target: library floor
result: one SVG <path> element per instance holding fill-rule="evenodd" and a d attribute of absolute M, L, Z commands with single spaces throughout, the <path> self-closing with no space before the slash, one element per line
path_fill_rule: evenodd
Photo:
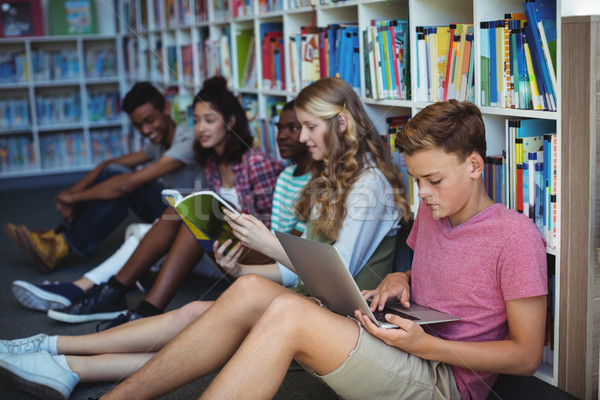
<path fill-rule="evenodd" d="M 10 292 L 11 281 L 18 279 L 33 282 L 48 280 L 74 280 L 109 256 L 122 242 L 124 229 L 128 223 L 136 222 L 135 217 L 130 217 L 121 227 L 102 244 L 94 256 L 87 259 L 72 256 L 56 271 L 49 275 L 44 273 L 6 237 L 4 233 L 0 231 L 0 270 L 4 277 L 0 282 L 0 339 L 11 339 L 25 337 L 42 332 L 49 334 L 78 335 L 94 332 L 96 323 L 92 322 L 81 324 L 64 324 L 47 318 L 45 314 L 28 310 L 20 306 Z M 59 221 L 52 200 L 62 187 L 51 187 L 39 189 L 11 191 L 0 191 L 0 225 L 9 222 L 25 225 L 32 229 L 51 228 Z M 490 395 L 489 399 L 558 400 L 574 398 L 534 377 L 522 377 L 502 376 L 493 389 L 495 393 Z M 303 371 L 289 371 L 275 399 L 284 400 L 332 400 L 338 398 L 330 389 Z M 227 287 L 226 283 L 203 279 L 193 274 L 185 283 L 170 305 L 169 309 L 178 307 L 201 296 L 207 299 L 214 299 Z M 214 376 L 212 373 L 162 398 L 171 400 L 198 398 Z M 79 384 L 71 396 L 72 400 L 84 400 L 91 396 L 97 397 L 109 391 L 115 383 Z M 21 400 L 31 400 L 37 397 L 9 388 L 0 381 L 0 399 Z M 136 289 L 129 292 L 129 303 L 132 307 L 143 298 L 143 293 Z"/>

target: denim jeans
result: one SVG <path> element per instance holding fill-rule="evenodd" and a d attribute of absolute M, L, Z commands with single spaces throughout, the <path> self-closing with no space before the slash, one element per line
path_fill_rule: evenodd
<path fill-rule="evenodd" d="M 166 207 L 162 201 L 161 192 L 164 186 L 154 181 L 128 194 L 118 198 L 107 200 L 90 201 L 78 204 L 74 220 L 70 223 L 63 222 L 55 231 L 62 232 L 72 251 L 83 256 L 89 256 L 98 245 L 111 234 L 128 215 L 130 210 L 144 221 L 150 223 L 161 216 Z M 115 164 L 109 164 L 99 175 L 94 184 L 97 184 L 119 174 L 131 172 L 129 168 Z"/>

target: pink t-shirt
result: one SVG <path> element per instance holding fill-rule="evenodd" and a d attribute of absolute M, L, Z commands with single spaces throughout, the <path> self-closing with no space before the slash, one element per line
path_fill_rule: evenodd
<path fill-rule="evenodd" d="M 453 228 L 446 217 L 435 221 L 426 207 L 419 207 L 418 215 L 406 243 L 414 250 L 411 280 L 411 300 L 460 317 L 460 321 L 430 325 L 427 329 L 432 334 L 443 339 L 455 341 L 493 341 L 507 339 L 508 329 L 505 301 L 547 294 L 547 272 L 545 244 L 535 224 L 526 217 L 499 204 L 494 204 L 457 226 Z M 453 373 L 463 399 L 485 399 L 497 375 L 453 366 Z"/>

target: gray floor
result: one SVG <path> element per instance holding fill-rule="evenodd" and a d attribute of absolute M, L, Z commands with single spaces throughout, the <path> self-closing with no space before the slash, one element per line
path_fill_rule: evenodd
<path fill-rule="evenodd" d="M 3 277 L 0 281 L 0 338 L 7 339 L 25 337 L 38 333 L 74 335 L 94 332 L 96 323 L 92 322 L 76 325 L 64 324 L 48 319 L 45 314 L 25 309 L 18 304 L 10 291 L 11 281 L 18 279 L 35 282 L 47 280 L 74 280 L 92 267 L 97 265 L 115 250 L 121 243 L 125 226 L 129 222 L 136 222 L 135 218 L 131 217 L 101 246 L 93 257 L 85 259 L 74 256 L 70 257 L 64 265 L 52 274 L 45 274 L 0 231 L 0 270 Z M 23 190 L 12 192 L 0 191 L 0 224 L 11 222 L 25 225 L 32 229 L 53 228 L 58 221 L 58 217 L 54 210 L 52 199 L 58 192 L 60 188 L 53 187 L 43 189 Z M 331 390 L 303 371 L 289 371 L 275 399 L 291 399 L 296 400 L 321 399 L 325 400 L 337 398 Z M 207 281 L 193 275 L 184 285 L 169 308 L 177 307 L 202 296 L 209 299 L 213 299 L 228 286 L 223 282 Z M 209 375 L 163 398 L 168 399 L 196 399 L 212 379 L 213 375 Z M 115 382 L 98 384 L 79 384 L 70 399 L 78 400 L 99 396 L 108 392 Z M 23 400 L 37 398 L 8 387 L 0 382 L 0 399 Z M 132 290 L 129 295 L 129 302 L 132 307 L 144 296 L 137 290 Z"/>

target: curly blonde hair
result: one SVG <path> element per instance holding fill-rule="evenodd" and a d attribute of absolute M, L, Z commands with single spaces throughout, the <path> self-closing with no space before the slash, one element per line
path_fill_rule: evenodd
<path fill-rule="evenodd" d="M 312 209 L 316 206 L 318 217 L 313 223 L 314 231 L 328 240 L 336 241 L 337 237 L 347 213 L 346 201 L 348 194 L 368 161 L 367 154 L 370 153 L 371 158 L 387 179 L 394 190 L 395 205 L 405 220 L 410 216 L 410 207 L 403 195 L 403 185 L 380 136 L 355 92 L 346 82 L 338 78 L 329 77 L 319 80 L 304 88 L 295 99 L 295 108 L 326 121 L 327 129 L 324 139 L 324 149 L 322 161 L 313 163 L 312 178 L 302 191 L 296 206 L 296 216 L 299 220 L 307 221 L 311 214 Z M 343 112 L 347 118 L 347 128 L 341 132 L 338 117 Z"/>

